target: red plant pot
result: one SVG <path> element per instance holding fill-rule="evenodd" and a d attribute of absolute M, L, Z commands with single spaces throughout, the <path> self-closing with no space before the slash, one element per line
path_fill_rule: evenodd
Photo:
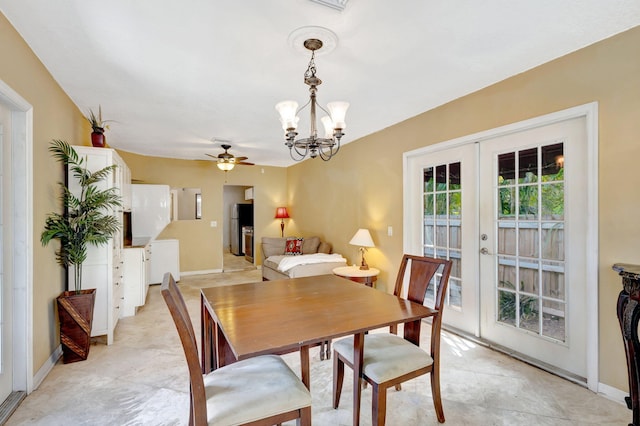
<path fill-rule="evenodd" d="M 95 131 L 91 133 L 91 141 L 93 146 L 96 147 L 105 147 L 105 138 L 103 133 Z"/>

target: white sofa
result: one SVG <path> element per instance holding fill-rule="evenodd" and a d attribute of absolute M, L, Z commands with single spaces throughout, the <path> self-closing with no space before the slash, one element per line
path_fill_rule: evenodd
<path fill-rule="evenodd" d="M 335 254 L 331 256 L 312 256 L 317 253 L 328 255 L 332 254 L 332 247 L 330 243 L 321 241 L 319 237 L 304 237 L 302 245 L 302 254 L 294 256 L 285 254 L 287 238 L 263 237 L 261 242 L 262 262 L 262 277 L 263 281 L 330 274 L 334 268 L 346 265 L 346 259 L 339 255 Z M 279 267 L 283 260 L 288 261 L 294 260 L 298 264 L 285 271 L 280 270 Z M 319 257 L 324 257 L 324 259 L 319 259 Z M 305 259 L 309 259 L 307 264 Z"/>

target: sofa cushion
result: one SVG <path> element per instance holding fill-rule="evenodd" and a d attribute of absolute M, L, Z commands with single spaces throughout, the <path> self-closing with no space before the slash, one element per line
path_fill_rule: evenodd
<path fill-rule="evenodd" d="M 318 248 L 317 252 L 320 253 L 331 254 L 332 252 L 332 245 L 329 243 L 325 242 L 321 242 Z"/>
<path fill-rule="evenodd" d="M 320 238 L 316 236 L 314 237 L 305 237 L 303 242 L 302 249 L 302 253 L 305 254 L 313 254 L 318 252 L 318 248 L 320 245 Z"/>
<path fill-rule="evenodd" d="M 273 256 L 283 255 L 285 251 L 286 244 L 286 240 L 284 238 L 274 237 L 262 237 L 262 251 L 265 258 Z"/>
<path fill-rule="evenodd" d="M 286 256 L 282 255 L 275 255 L 269 257 L 265 259 L 263 265 L 263 269 L 265 268 L 269 268 L 277 271 L 280 261 Z"/>
<path fill-rule="evenodd" d="M 303 238 L 289 237 L 286 240 L 285 252 L 283 253 L 286 255 L 301 255 L 302 253 Z"/>

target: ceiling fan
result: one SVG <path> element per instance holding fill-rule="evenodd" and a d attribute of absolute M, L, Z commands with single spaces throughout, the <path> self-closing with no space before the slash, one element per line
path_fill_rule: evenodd
<path fill-rule="evenodd" d="M 233 169 L 237 165 L 254 165 L 254 163 L 244 161 L 249 158 L 245 156 L 237 157 L 227 152 L 231 147 L 231 145 L 225 144 L 220 145 L 224 149 L 224 153 L 221 153 L 216 156 L 209 154 L 205 153 L 205 155 L 212 157 L 217 159 L 217 165 L 219 169 L 225 171 L 229 171 Z"/>

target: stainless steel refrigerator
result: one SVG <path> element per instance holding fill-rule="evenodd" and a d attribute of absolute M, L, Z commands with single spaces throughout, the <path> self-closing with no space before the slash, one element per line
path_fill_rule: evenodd
<path fill-rule="evenodd" d="M 231 253 L 239 256 L 244 254 L 242 248 L 242 226 L 253 226 L 253 204 L 233 204 L 232 207 L 230 222 L 231 220 L 230 229 L 231 233 L 230 237 L 231 247 Z"/>

